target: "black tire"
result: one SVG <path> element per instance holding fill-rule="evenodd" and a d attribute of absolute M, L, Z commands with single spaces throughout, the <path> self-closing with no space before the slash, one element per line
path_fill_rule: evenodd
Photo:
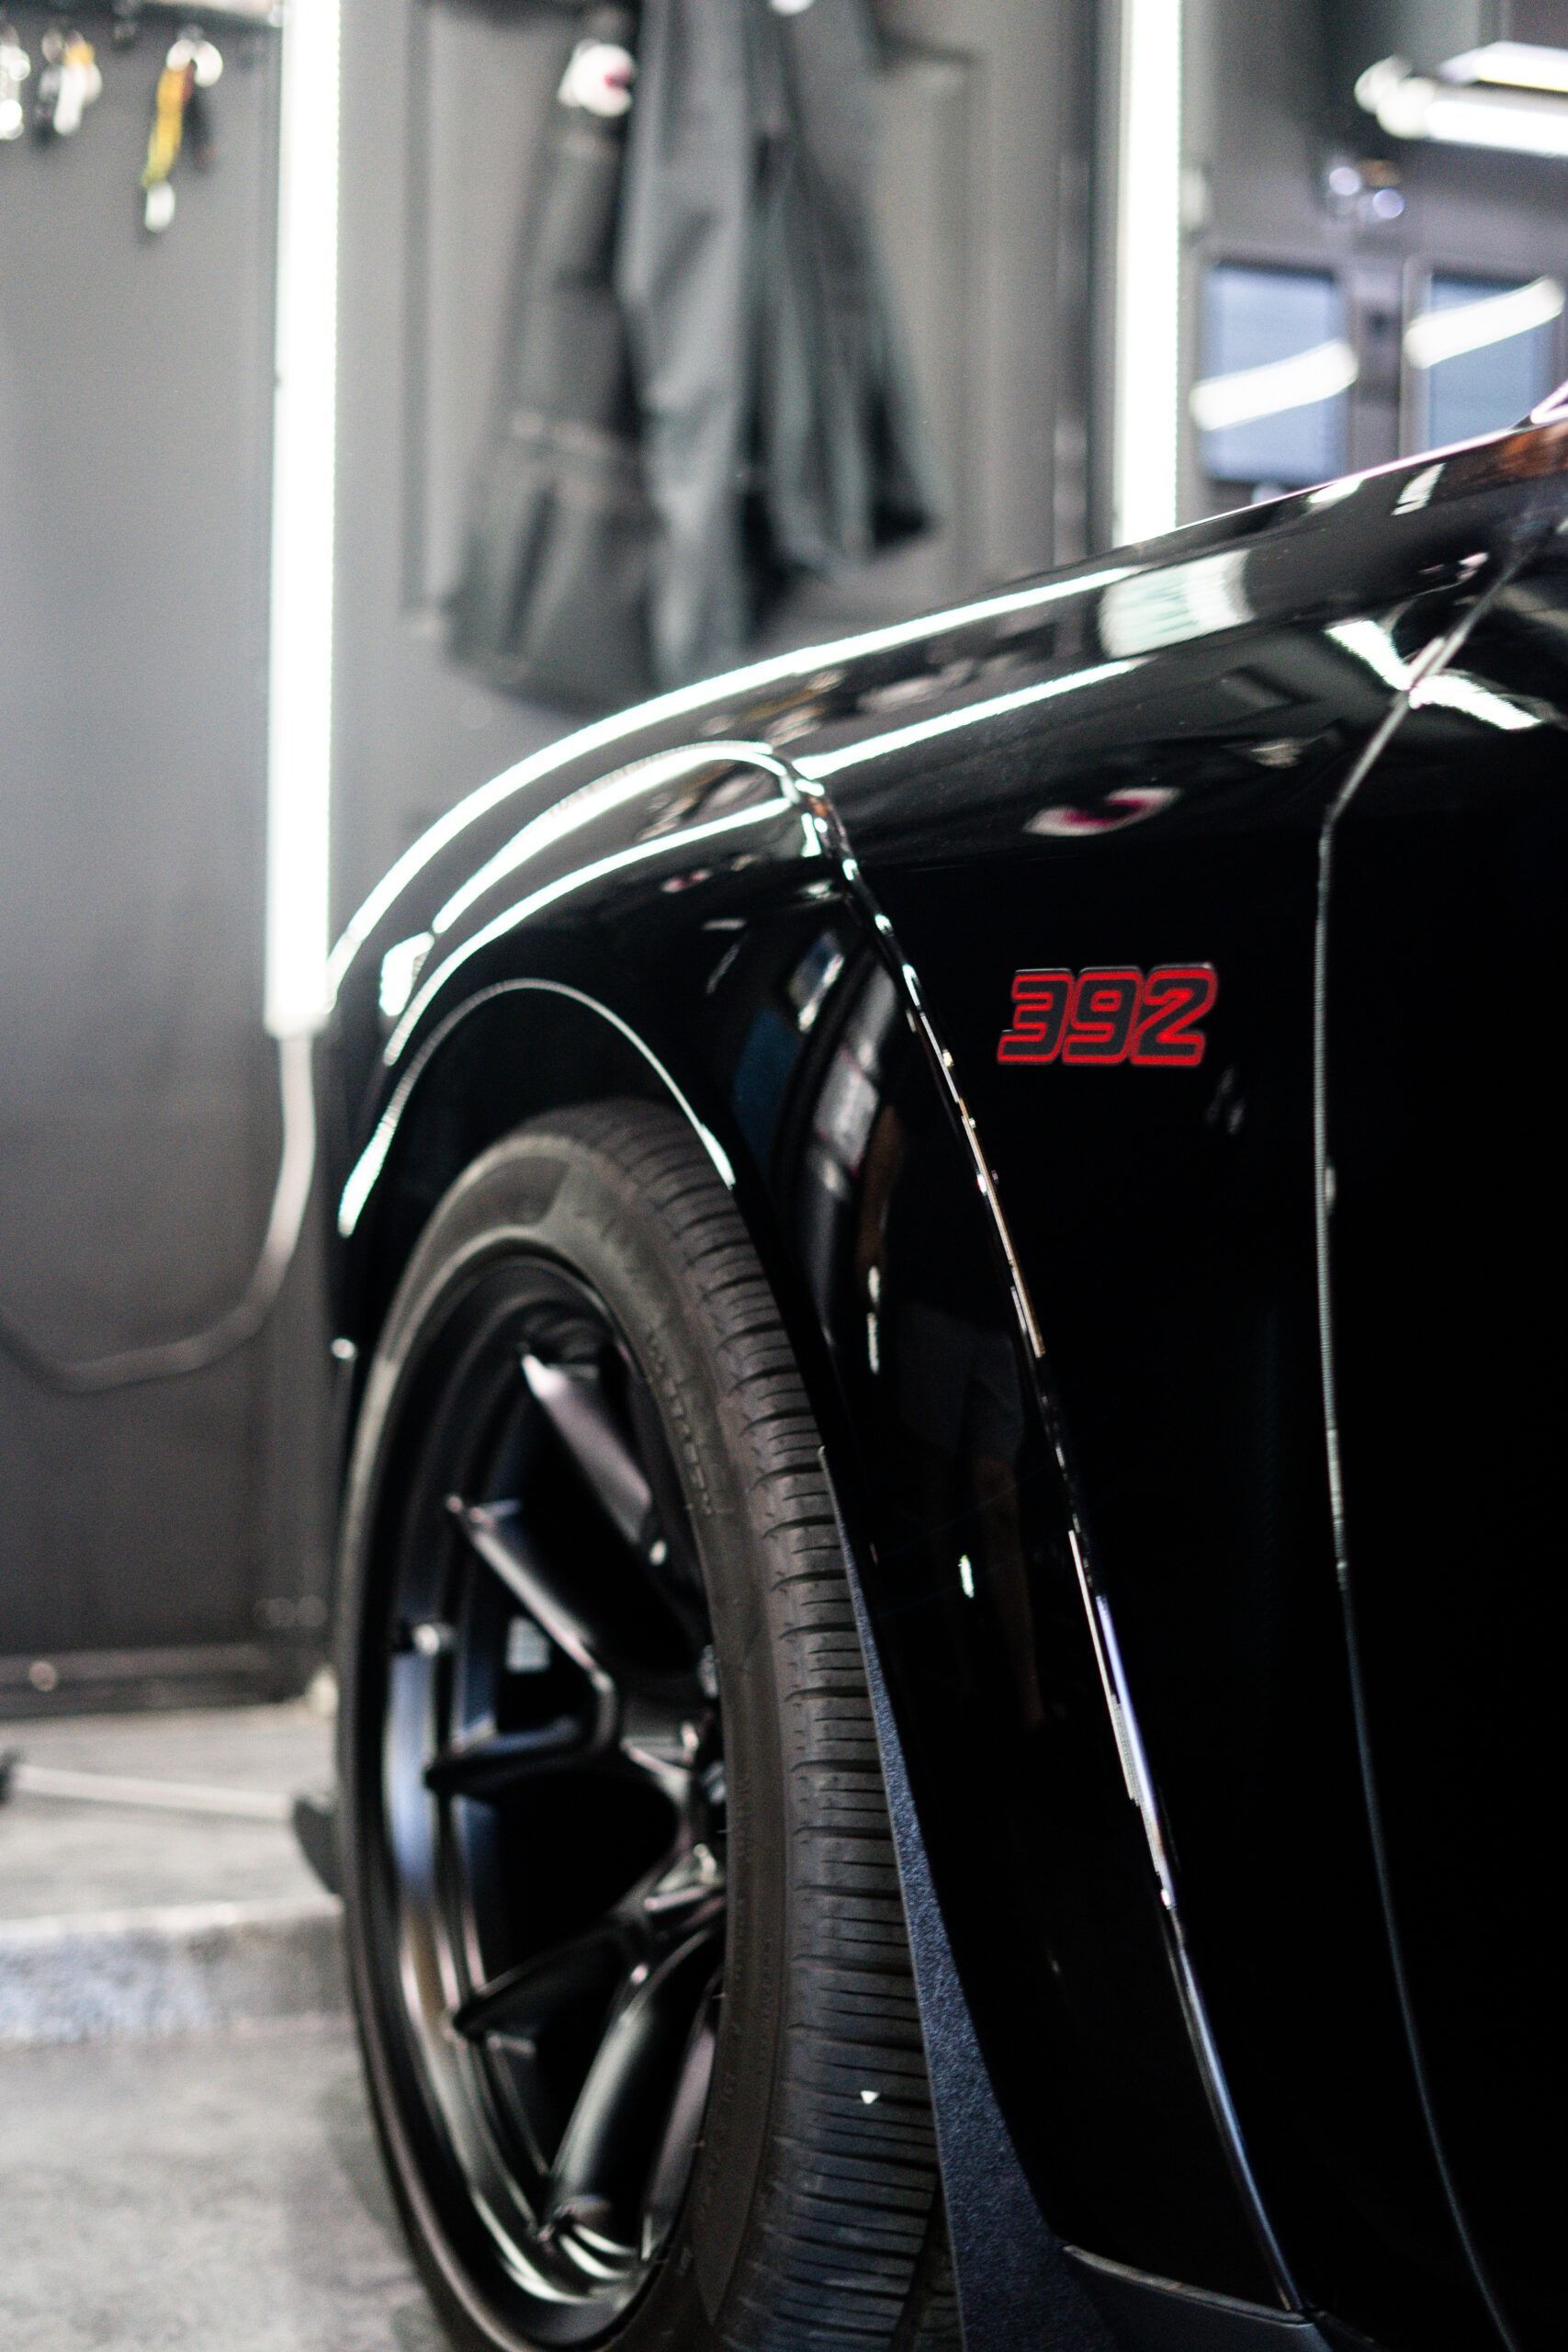
<path fill-rule="evenodd" d="M 344 1520 L 342 1748 L 346 1921 L 354 1996 L 380 2141 L 415 2257 L 455 2341 L 469 2348 L 601 2343 L 626 2352 L 949 2352 L 959 2344 L 918 2013 L 865 1673 L 816 1427 L 773 1296 L 732 1200 L 689 1127 L 672 1113 L 628 1101 L 543 1117 L 485 1154 L 446 1195 L 412 1256 L 367 1376 Z M 592 1530 L 569 1509 L 603 1510 L 606 1488 L 559 1396 L 588 1397 L 640 1462 L 654 1515 L 618 1521 L 626 1544 L 582 1608 L 637 1664 L 617 1690 L 615 1743 L 495 1791 L 413 1779 L 420 1742 L 470 1759 L 514 1700 L 494 1664 L 498 1609 L 469 1547 L 512 1529 L 528 1561 L 599 1558 Z M 660 1921 L 648 1872 L 616 1896 L 611 1862 L 637 1871 L 645 1829 L 613 1814 L 635 1793 L 624 1760 L 673 1756 L 657 1705 L 676 1705 L 688 1778 L 672 1781 L 656 1888 L 689 1891 L 697 1853 L 716 1890 L 676 1962 L 650 1944 L 632 1992 L 581 1994 L 552 2019 L 538 1986 L 566 1979 L 533 1951 L 529 1924 L 608 1903 L 584 1950 Z M 531 2106 L 547 2066 L 560 2074 L 564 2043 L 595 2086 L 556 2149 Z M 646 1587 L 684 1629 L 658 1669 L 603 1598 Z M 521 1982 L 529 2021 L 474 2038 L 494 2009 L 486 1923 L 504 1914 L 502 1985 Z M 580 1743 L 588 1683 L 555 1651 L 546 1669 L 570 1702 L 549 1736 Z M 605 2053 L 637 2002 L 638 2072 Z M 656 1982 L 694 2007 L 683 2042 L 677 2004 L 650 2027 Z M 655 1727 L 640 1748 L 624 1726 L 637 1708 Z M 461 1500 L 482 1472 L 505 1499 Z M 650 2083 L 675 2083 L 663 2124 Z"/>

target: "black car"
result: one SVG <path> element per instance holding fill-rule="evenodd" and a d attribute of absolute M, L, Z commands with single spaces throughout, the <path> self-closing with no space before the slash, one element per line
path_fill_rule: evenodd
<path fill-rule="evenodd" d="M 342 1564 L 344 1838 L 354 1985 L 379 2129 L 411 2239 L 457 2342 L 652 2352 L 1323 2346 L 1489 2352 L 1559 2340 L 1554 2222 L 1558 1634 L 1568 1353 L 1562 1187 L 1548 1100 L 1564 1075 L 1562 917 L 1568 819 L 1568 421 L 1535 426 L 1267 504 L 918 622 L 769 662 L 589 728 L 502 776 L 442 820 L 374 893 L 340 946 L 326 1059 L 337 1353 L 353 1393 Z"/>

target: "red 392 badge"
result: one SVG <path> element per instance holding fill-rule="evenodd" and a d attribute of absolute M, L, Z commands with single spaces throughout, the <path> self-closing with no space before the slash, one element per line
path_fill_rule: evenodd
<path fill-rule="evenodd" d="M 1219 981 L 1213 967 L 1205 965 L 1167 965 L 1145 972 L 1132 967 L 1087 967 L 1079 974 L 1062 968 L 1022 969 L 1013 978 L 1013 1022 L 999 1038 L 996 1057 L 1000 1064 L 1107 1067 L 1125 1061 L 1145 1068 L 1191 1069 L 1202 1063 L 1207 1040 L 1200 1025 L 1216 1000 Z"/>

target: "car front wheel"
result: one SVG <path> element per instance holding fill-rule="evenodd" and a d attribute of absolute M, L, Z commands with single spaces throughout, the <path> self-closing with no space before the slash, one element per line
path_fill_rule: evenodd
<path fill-rule="evenodd" d="M 662 1108 L 615 1102 L 539 1119 L 491 1150 L 452 1187 L 413 1253 L 368 1373 L 344 1520 L 342 1749 L 346 1915 L 353 1987 L 378 2132 L 413 2251 L 456 2341 L 472 2347 L 610 2345 L 628 2352 L 948 2351 L 958 2345 L 919 2020 L 864 1668 L 818 1434 L 773 1300 L 730 1195 L 684 1123 Z"/>

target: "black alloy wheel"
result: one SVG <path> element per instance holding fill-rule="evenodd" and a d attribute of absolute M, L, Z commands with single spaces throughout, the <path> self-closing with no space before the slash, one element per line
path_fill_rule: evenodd
<path fill-rule="evenodd" d="M 457 2342 L 490 2348 L 580 2345 L 778 2352 L 794 2344 L 933 2351 L 957 2344 L 919 2027 L 863 1671 L 815 1427 L 750 1243 L 711 1164 L 674 1114 L 620 1102 L 541 1120 L 485 1156 L 439 1206 L 405 1276 L 367 1380 L 345 1517 L 342 1747 L 348 1940 L 355 2002 L 381 2143 L 416 2257 Z"/>
<path fill-rule="evenodd" d="M 515 1256 L 491 1271 L 465 1297 L 447 1336 L 457 1353 L 426 1430 L 382 1628 L 389 1657 L 383 1764 L 388 1853 L 400 1888 L 399 1965 L 420 2061 L 511 2266 L 541 2299 L 607 2319 L 639 2287 L 666 2236 L 690 2169 L 711 2061 L 724 1927 L 725 1786 L 716 1679 L 705 1595 L 657 1413 L 602 1304 L 549 1261 Z"/>

